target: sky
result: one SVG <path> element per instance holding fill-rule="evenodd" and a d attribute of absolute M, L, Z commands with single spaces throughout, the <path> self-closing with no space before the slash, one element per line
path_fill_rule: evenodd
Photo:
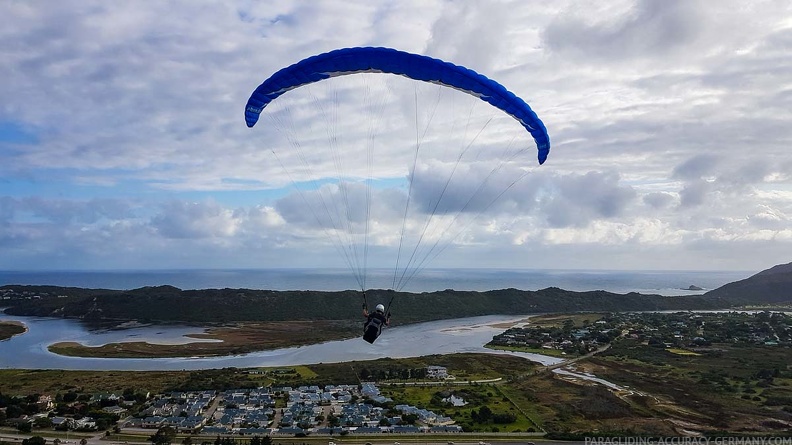
<path fill-rule="evenodd" d="M 9 0 L 0 5 L 0 270 L 38 270 L 310 268 L 444 268 L 757 271 L 792 260 L 792 4 L 787 0 L 625 0 L 489 1 L 401 0 L 368 2 L 332 0 L 114 2 L 71 0 L 33 2 Z M 256 127 L 245 126 L 243 109 L 252 91 L 274 72 L 307 57 L 343 47 L 382 46 L 433 57 L 467 67 L 496 81 L 527 102 L 547 127 L 552 147 L 547 161 L 539 167 L 532 138 L 515 120 L 465 92 L 387 74 L 359 74 L 332 79 L 286 93 L 265 109 Z"/>

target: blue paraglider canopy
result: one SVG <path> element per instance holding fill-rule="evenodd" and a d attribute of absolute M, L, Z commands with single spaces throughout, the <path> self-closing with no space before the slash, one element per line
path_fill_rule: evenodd
<path fill-rule="evenodd" d="M 465 92 L 491 104 L 516 119 L 533 137 L 537 146 L 539 164 L 543 164 L 549 154 L 550 146 L 548 133 L 543 123 L 531 109 L 526 102 L 498 83 L 470 69 L 437 59 L 387 48 L 366 47 L 340 49 L 310 57 L 278 71 L 260 85 L 253 93 L 247 103 L 245 116 L 248 127 L 253 127 L 258 120 L 261 112 L 269 103 L 285 93 L 301 86 L 333 77 L 351 74 L 377 72 L 401 75 L 416 80 L 441 84 Z"/>

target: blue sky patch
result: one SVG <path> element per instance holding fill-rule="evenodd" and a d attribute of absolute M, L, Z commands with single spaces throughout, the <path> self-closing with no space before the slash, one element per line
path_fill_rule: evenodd
<path fill-rule="evenodd" d="M 0 143 L 32 144 L 38 142 L 37 136 L 33 133 L 29 131 L 21 125 L 17 123 L 8 121 L 0 121 Z"/>

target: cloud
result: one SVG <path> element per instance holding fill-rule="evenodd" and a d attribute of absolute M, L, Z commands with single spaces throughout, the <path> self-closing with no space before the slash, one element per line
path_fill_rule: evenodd
<path fill-rule="evenodd" d="M 653 192 L 647 194 L 643 196 L 643 202 L 649 206 L 656 209 L 667 208 L 674 202 L 675 198 L 672 194 L 664 192 Z"/>
<path fill-rule="evenodd" d="M 616 60 L 663 57 L 670 52 L 684 47 L 697 37 L 702 17 L 698 14 L 696 2 L 685 0 L 674 0 L 659 2 L 648 0 L 643 0 L 626 5 L 615 3 L 596 5 L 589 2 L 577 2 L 573 7 L 580 13 L 560 16 L 544 30 L 544 42 L 550 50 L 575 56 L 582 56 L 586 58 Z"/>
<path fill-rule="evenodd" d="M 4 248 L 0 267 L 212 267 L 338 264 L 338 253 L 325 229 L 332 226 L 328 214 L 312 215 L 306 202 L 351 203 L 357 210 L 370 191 L 369 236 L 373 260 L 393 254 L 402 240 L 402 227 L 411 242 L 424 233 L 429 246 L 443 234 L 451 241 L 433 264 L 635 268 L 724 267 L 738 269 L 789 261 L 792 169 L 792 88 L 789 83 L 791 3 L 770 0 L 676 1 L 623 0 L 598 3 L 564 0 L 543 5 L 518 1 L 486 2 L 411 1 L 370 3 L 350 2 L 243 1 L 209 4 L 179 1 L 147 5 L 65 0 L 42 7 L 34 3 L 4 2 L 0 8 L 0 177 L 0 244 Z M 467 66 L 499 81 L 533 108 L 551 133 L 552 148 L 547 164 L 537 168 L 532 140 L 510 130 L 521 126 L 478 99 L 454 91 L 389 75 L 348 76 L 290 92 L 274 102 L 255 129 L 243 125 L 243 106 L 253 89 L 276 70 L 312 55 L 343 46 L 387 46 L 437 57 Z M 361 238 L 366 220 L 363 213 L 333 210 L 334 217 Z M 454 153 L 474 140 L 476 146 L 457 165 Z"/>
<path fill-rule="evenodd" d="M 617 217 L 623 213 L 627 206 L 634 202 L 637 194 L 631 187 L 619 185 L 619 175 L 614 172 L 605 173 L 597 172 L 590 172 L 583 175 L 570 175 L 558 179 L 553 185 L 557 192 L 543 206 L 548 223 L 553 227 L 580 226 L 586 226 L 596 219 L 605 219 Z"/>
<path fill-rule="evenodd" d="M 715 169 L 717 163 L 719 159 L 716 155 L 710 154 L 704 154 L 700 155 L 696 155 L 674 168 L 673 177 L 685 180 L 699 179 L 712 173 Z"/>
<path fill-rule="evenodd" d="M 204 238 L 231 237 L 237 231 L 241 215 L 235 212 L 225 208 L 214 202 L 207 202 L 193 203 L 172 201 L 163 205 L 162 211 L 151 219 L 151 227 L 165 238 Z"/>
<path fill-rule="evenodd" d="M 30 219 L 63 225 L 76 224 L 91 224 L 103 220 L 121 220 L 133 217 L 135 205 L 129 201 L 114 199 L 93 199 L 85 201 L 78 201 L 55 199 L 44 199 L 36 197 L 17 199 L 3 196 L 0 200 L 0 219 L 8 221 L 19 219 L 25 220 Z"/>

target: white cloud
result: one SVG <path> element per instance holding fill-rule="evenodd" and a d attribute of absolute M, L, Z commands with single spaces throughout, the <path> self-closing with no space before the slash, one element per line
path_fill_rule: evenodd
<path fill-rule="evenodd" d="M 517 1 L 483 2 L 416 1 L 371 3 L 340 1 L 110 3 L 97 1 L 64 1 L 47 4 L 4 2 L 0 10 L 0 178 L 0 267 L 264 267 L 284 264 L 313 266 L 338 261 L 338 254 L 326 232 L 328 214 L 313 215 L 306 203 L 321 195 L 334 205 L 349 200 L 356 211 L 334 210 L 338 221 L 350 219 L 357 240 L 365 229 L 366 176 L 373 175 L 368 229 L 373 261 L 390 262 L 405 225 L 410 242 L 421 236 L 428 214 L 437 214 L 425 236 L 430 246 L 443 232 L 447 250 L 433 264 L 530 267 L 679 268 L 719 267 L 741 269 L 789 261 L 792 202 L 792 51 L 792 4 L 782 1 L 624 0 L 604 2 L 569 0 L 542 5 Z M 390 46 L 455 62 L 494 78 L 528 102 L 548 127 L 553 147 L 546 165 L 537 168 L 532 144 L 516 122 L 469 96 L 392 76 L 370 81 L 352 77 L 288 93 L 272 104 L 254 130 L 243 125 L 243 107 L 252 90 L 275 70 L 315 54 L 343 46 Z M 23 140 L 4 137 L 2 130 L 13 126 L 32 136 Z M 475 139 L 475 146 L 457 165 L 454 153 Z M 421 147 L 415 174 L 411 176 L 416 140 Z M 413 183 L 409 211 L 404 219 L 410 177 Z"/>

